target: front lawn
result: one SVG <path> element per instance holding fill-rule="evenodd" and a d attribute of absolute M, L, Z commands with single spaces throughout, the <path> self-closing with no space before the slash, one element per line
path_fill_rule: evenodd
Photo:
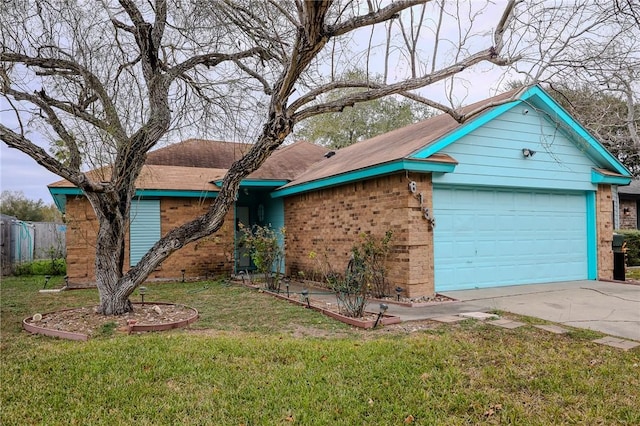
<path fill-rule="evenodd" d="M 45 424 L 213 424 L 218 425 L 295 424 L 309 425 L 476 424 L 640 424 L 640 350 L 625 352 L 589 342 L 597 334 L 581 331 L 559 336 L 529 326 L 511 331 L 472 321 L 451 325 L 437 325 L 414 333 L 403 327 L 365 331 L 351 329 L 322 315 L 247 289 L 216 282 L 151 284 L 145 300 L 180 302 L 197 308 L 203 317 L 188 330 L 136 335 L 112 334 L 85 342 L 70 342 L 20 332 L 20 320 L 34 313 L 95 303 L 98 297 L 93 289 L 53 294 L 38 294 L 44 280 L 40 277 L 1 279 L 1 425 Z"/>

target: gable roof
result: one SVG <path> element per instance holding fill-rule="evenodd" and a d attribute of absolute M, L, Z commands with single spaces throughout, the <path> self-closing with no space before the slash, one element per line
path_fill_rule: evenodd
<path fill-rule="evenodd" d="M 455 120 L 448 114 L 441 114 L 422 121 L 397 129 L 351 145 L 336 151 L 334 155 L 315 164 L 285 187 L 293 186 L 312 181 L 361 169 L 410 157 L 417 151 L 430 144 L 457 128 L 463 126 Z M 472 104 L 460 110 L 465 114 L 487 105 L 498 102 L 503 102 L 513 97 L 519 91 L 513 90 L 483 101 Z M 450 156 L 433 158 L 431 159 L 455 162 Z"/>
<path fill-rule="evenodd" d="M 229 169 L 234 161 L 238 160 L 244 156 L 252 146 L 251 144 L 194 139 L 190 139 L 182 142 L 170 145 L 148 153 L 145 164 L 150 165 L 174 166 L 206 168 Z M 298 141 L 292 144 L 279 147 L 267 159 L 260 168 L 247 177 L 250 179 L 291 180 L 304 171 L 312 164 L 322 159 L 326 152 L 326 148 L 306 141 Z"/>
<path fill-rule="evenodd" d="M 215 183 L 221 181 L 232 164 L 248 152 L 252 145 L 246 144 L 195 139 L 190 139 L 148 153 L 146 162 L 136 182 L 136 195 L 203 197 L 215 197 L 220 187 Z M 271 180 L 276 181 L 278 186 L 294 178 L 312 164 L 322 159 L 326 149 L 320 146 L 302 141 L 277 148 L 261 167 L 247 178 L 253 181 Z M 61 211 L 64 211 L 64 195 L 79 195 L 83 192 L 70 182 L 64 179 L 48 185 L 53 197 Z M 93 180 L 104 181 L 110 179 L 111 167 L 107 166 L 88 171 L 87 175 Z"/>
<path fill-rule="evenodd" d="M 210 182 L 220 179 L 226 172 L 227 169 L 173 166 L 151 165 L 144 165 L 136 182 L 136 188 L 139 190 L 171 190 L 194 191 L 218 191 L 218 187 Z M 109 180 L 111 172 L 111 167 L 104 167 L 104 168 L 93 170 L 86 173 L 91 178 L 97 180 Z M 75 188 L 75 185 L 66 180 L 61 180 L 48 185 L 49 188 Z"/>
<path fill-rule="evenodd" d="M 228 169 L 233 162 L 241 158 L 251 148 L 250 144 L 217 141 L 198 139 L 189 139 L 184 141 L 166 146 L 155 150 L 148 153 L 145 164 L 150 165 L 174 166 L 206 168 Z"/>
<path fill-rule="evenodd" d="M 247 177 L 251 179 L 269 179 L 292 180 L 309 168 L 313 164 L 323 159 L 327 149 L 319 145 L 304 141 L 299 141 L 290 145 L 282 146 L 270 155 L 260 168 Z"/>
<path fill-rule="evenodd" d="M 513 90 L 470 105 L 460 110 L 462 114 L 481 111 L 478 115 L 460 124 L 447 114 L 442 114 L 408 126 L 389 132 L 336 151 L 335 155 L 313 165 L 304 173 L 274 193 L 273 196 L 279 197 L 374 176 L 392 171 L 408 170 L 452 172 L 453 168 L 447 170 L 433 169 L 423 163 L 421 168 L 412 169 L 418 160 L 441 164 L 448 163 L 456 164 L 455 159 L 440 153 L 442 149 L 514 107 L 523 103 L 541 109 L 547 114 L 548 118 L 561 123 L 564 131 L 572 138 L 584 141 L 586 146 L 585 153 L 602 169 L 608 170 L 611 176 L 600 171 L 595 172 L 597 183 L 624 184 L 631 176 L 626 168 L 539 86 Z M 395 164 L 399 167 L 380 167 Z"/>
<path fill-rule="evenodd" d="M 631 182 L 628 186 L 622 186 L 618 187 L 618 194 L 623 195 L 640 195 L 640 179 L 636 179 Z"/>

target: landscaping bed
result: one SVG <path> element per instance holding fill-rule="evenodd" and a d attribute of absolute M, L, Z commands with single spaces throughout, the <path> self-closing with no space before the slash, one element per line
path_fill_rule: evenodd
<path fill-rule="evenodd" d="M 83 307 L 49 312 L 42 314 L 37 313 L 23 320 L 23 329 L 33 333 L 73 340 L 87 340 L 91 337 L 119 332 L 125 333 L 151 331 L 160 331 L 187 326 L 198 319 L 198 311 L 193 308 L 178 304 L 160 303 L 134 303 L 134 311 L 120 316 L 107 316 L 96 313 L 96 307 Z"/>
<path fill-rule="evenodd" d="M 298 298 L 288 296 L 284 294 L 268 291 L 263 291 L 270 295 L 304 307 L 312 309 L 344 323 L 357 327 L 366 329 L 373 328 L 378 325 L 388 325 L 397 324 L 401 322 L 399 317 L 387 314 L 381 314 L 379 319 L 379 314 L 374 312 L 366 311 L 362 317 L 350 317 L 340 313 L 337 304 L 331 304 L 310 298 L 308 303 Z"/>

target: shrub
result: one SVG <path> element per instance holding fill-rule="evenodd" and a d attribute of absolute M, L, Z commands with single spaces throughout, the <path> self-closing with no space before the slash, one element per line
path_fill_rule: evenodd
<path fill-rule="evenodd" d="M 390 250 L 390 243 L 392 236 L 392 231 L 387 231 L 384 237 L 380 238 L 367 234 L 361 234 L 362 242 L 352 248 L 352 252 L 355 259 L 362 263 L 363 271 L 363 278 L 367 284 L 368 293 L 377 298 L 383 298 L 389 295 L 389 284 L 387 277 L 386 261 Z"/>
<path fill-rule="evenodd" d="M 623 234 L 626 247 L 627 263 L 628 266 L 640 266 L 640 230 L 617 230 L 616 233 Z"/>
<path fill-rule="evenodd" d="M 64 258 L 58 258 L 60 259 L 42 260 L 38 260 L 31 262 L 22 263 L 17 265 L 14 270 L 14 275 L 18 276 L 23 275 L 66 275 L 66 262 Z"/>
<path fill-rule="evenodd" d="M 389 244 L 392 236 L 392 231 L 386 231 L 385 236 L 381 238 L 366 234 L 361 235 L 362 241 L 354 245 L 351 250 L 351 257 L 344 274 L 336 273 L 325 252 L 321 259 L 315 252 L 311 252 L 309 257 L 318 261 L 323 275 L 331 290 L 335 292 L 339 309 L 342 314 L 351 317 L 362 317 L 366 306 L 366 298 L 369 293 L 377 297 L 384 297 L 388 292 L 388 282 L 386 278 L 386 271 L 385 262 L 390 250 Z"/>
<path fill-rule="evenodd" d="M 242 236 L 240 243 L 246 246 L 249 250 L 249 254 L 259 273 L 264 274 L 266 283 L 266 289 L 274 291 L 279 291 L 280 287 L 280 269 L 284 255 L 284 250 L 279 244 L 277 232 L 268 226 L 263 226 L 255 225 L 251 228 L 247 228 L 241 225 Z M 280 232 L 285 236 L 285 230 L 283 227 Z"/>

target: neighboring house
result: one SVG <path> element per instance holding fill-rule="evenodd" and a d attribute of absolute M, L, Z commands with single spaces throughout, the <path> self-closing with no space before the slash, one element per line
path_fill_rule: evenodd
<path fill-rule="evenodd" d="M 618 198 L 619 229 L 640 229 L 640 180 L 635 180 L 628 186 L 622 186 L 617 188 Z"/>
<path fill-rule="evenodd" d="M 484 109 L 479 115 L 461 125 L 447 115 L 440 115 L 325 155 L 326 149 L 302 142 L 278 149 L 261 169 L 243 181 L 234 210 L 230 211 L 224 227 L 215 236 L 182 249 L 166 261 L 150 278 L 178 278 L 183 268 L 188 277 L 242 270 L 249 266 L 234 248 L 234 223 L 285 225 L 287 230 L 285 264 L 287 274 L 309 276 L 318 270 L 318 260 L 309 256 L 312 251 L 327 259 L 336 270 L 343 270 L 349 259 L 349 251 L 364 232 L 382 237 L 389 230 L 393 231 L 392 252 L 388 263 L 390 284 L 403 287 L 409 296 L 415 297 L 447 290 L 585 279 L 612 278 L 613 261 L 611 248 L 613 207 L 611 185 L 627 185 L 631 179 L 629 171 L 621 164 L 537 85 L 526 90 L 509 92 L 464 108 L 463 113 Z M 132 209 L 130 252 L 131 264 L 165 231 L 202 211 L 216 192 L 224 172 L 246 145 L 201 141 L 187 141 L 150 153 Z M 93 279 L 93 258 L 79 262 L 80 257 L 92 256 L 90 222 L 95 220 L 81 192 L 63 180 L 50 186 L 51 193 L 68 212 L 68 270 L 70 283 L 87 284 Z"/>

